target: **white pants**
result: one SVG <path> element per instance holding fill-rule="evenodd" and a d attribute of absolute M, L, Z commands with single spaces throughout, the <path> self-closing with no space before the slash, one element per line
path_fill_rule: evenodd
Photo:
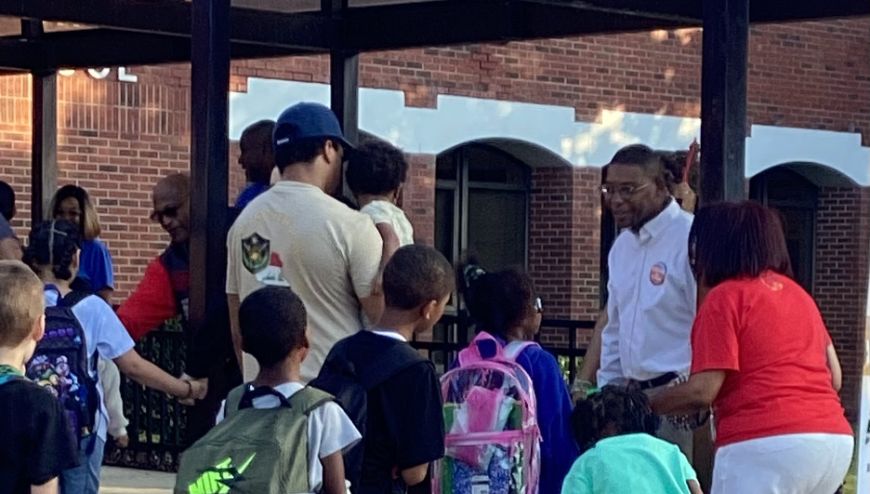
<path fill-rule="evenodd" d="M 828 434 L 789 434 L 744 441 L 722 447 L 716 452 L 711 494 L 833 494 L 843 482 L 851 462 L 854 443 L 852 436 Z"/>

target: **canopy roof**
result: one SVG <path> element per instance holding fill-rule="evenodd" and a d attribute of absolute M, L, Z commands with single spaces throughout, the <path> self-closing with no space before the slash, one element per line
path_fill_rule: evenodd
<path fill-rule="evenodd" d="M 230 22 L 232 58 L 256 58 L 311 53 L 326 53 L 332 50 L 359 52 L 432 46 L 602 34 L 702 26 L 702 1 L 694 0 L 343 0 L 233 0 Z M 38 71 L 47 69 L 185 62 L 190 61 L 192 6 L 187 0 L 5 0 L 0 3 L 0 69 Z M 792 0 L 788 2 L 757 0 L 750 4 L 750 23 L 767 23 L 870 15 L 870 2 L 853 0 Z"/>

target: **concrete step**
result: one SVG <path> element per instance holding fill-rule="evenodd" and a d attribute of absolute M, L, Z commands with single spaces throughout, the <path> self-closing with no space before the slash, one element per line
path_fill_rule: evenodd
<path fill-rule="evenodd" d="M 172 490 L 175 480 L 175 475 L 167 473 L 114 467 L 102 467 L 100 494 L 172 494 Z"/>

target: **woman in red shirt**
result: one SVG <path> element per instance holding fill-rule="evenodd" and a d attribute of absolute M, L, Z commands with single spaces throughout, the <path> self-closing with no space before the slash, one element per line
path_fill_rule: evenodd
<path fill-rule="evenodd" d="M 701 303 L 692 331 L 692 374 L 688 382 L 653 397 L 653 407 L 659 414 L 678 414 L 713 406 L 716 419 L 716 451 L 712 494 L 754 493 L 827 494 L 835 491 L 842 482 L 850 465 L 853 447 L 852 433 L 834 386 L 831 368 L 836 359 L 832 343 L 814 300 L 791 277 L 791 269 L 782 226 L 777 214 L 755 202 L 716 204 L 697 213 L 689 238 L 690 261 L 698 281 Z"/>

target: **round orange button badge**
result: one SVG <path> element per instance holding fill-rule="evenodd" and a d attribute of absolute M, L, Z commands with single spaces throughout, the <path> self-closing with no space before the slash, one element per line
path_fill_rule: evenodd
<path fill-rule="evenodd" d="M 653 285 L 658 286 L 662 285 L 665 281 L 667 276 L 667 265 L 663 262 L 657 262 L 651 267 L 650 274 L 650 281 Z"/>

